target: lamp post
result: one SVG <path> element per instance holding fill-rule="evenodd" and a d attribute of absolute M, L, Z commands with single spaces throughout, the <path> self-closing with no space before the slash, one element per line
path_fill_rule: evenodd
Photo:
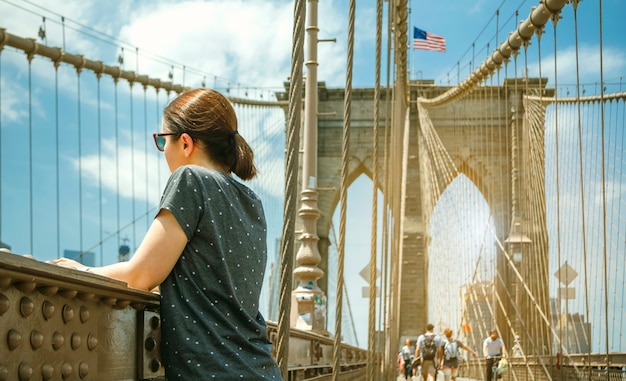
<path fill-rule="evenodd" d="M 318 266 L 321 260 L 318 247 L 317 222 L 320 212 L 317 206 L 318 195 L 317 172 L 317 135 L 318 109 L 317 60 L 318 28 L 317 23 L 318 9 L 318 0 L 307 0 L 307 46 L 306 77 L 304 111 L 303 144 L 301 207 L 298 212 L 302 222 L 302 231 L 299 239 L 301 243 L 296 256 L 297 266 L 293 272 L 298 281 L 298 286 L 292 292 L 292 304 L 290 314 L 291 326 L 304 330 L 308 330 L 326 334 L 326 297 L 316 282 L 325 274 Z"/>

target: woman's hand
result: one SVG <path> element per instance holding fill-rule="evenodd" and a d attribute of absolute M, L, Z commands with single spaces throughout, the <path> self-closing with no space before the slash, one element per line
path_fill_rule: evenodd
<path fill-rule="evenodd" d="M 76 269 L 76 270 L 85 271 L 89 271 L 90 268 L 74 260 L 73 260 L 66 258 L 59 258 L 51 261 L 51 263 L 55 264 L 62 267 Z"/>

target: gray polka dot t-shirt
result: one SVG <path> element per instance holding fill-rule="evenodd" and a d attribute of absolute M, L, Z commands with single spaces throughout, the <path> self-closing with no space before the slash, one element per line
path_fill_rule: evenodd
<path fill-rule="evenodd" d="M 282 380 L 280 372 L 270 352 L 272 346 L 267 337 L 267 326 L 259 310 L 259 299 L 266 263 L 266 224 L 260 199 L 248 188 L 233 178 L 221 172 L 191 165 L 181 167 L 172 173 L 162 197 L 160 208 L 168 210 L 174 215 L 188 238 L 186 247 L 169 275 L 161 285 L 162 353 L 167 380 L 232 380 L 237 379 L 260 380 Z"/>

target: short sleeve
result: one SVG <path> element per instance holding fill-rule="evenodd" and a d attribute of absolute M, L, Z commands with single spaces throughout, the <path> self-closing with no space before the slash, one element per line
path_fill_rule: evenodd
<path fill-rule="evenodd" d="M 189 241 L 196 230 L 204 211 L 204 202 L 202 192 L 202 187 L 198 179 L 191 169 L 183 166 L 174 171 L 170 177 L 163 193 L 160 205 L 160 210 L 164 209 L 169 211 L 173 214 L 186 235 Z"/>

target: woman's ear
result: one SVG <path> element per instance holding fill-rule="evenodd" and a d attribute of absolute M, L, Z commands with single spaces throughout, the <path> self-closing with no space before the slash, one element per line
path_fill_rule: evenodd
<path fill-rule="evenodd" d="M 194 146 L 194 142 L 190 135 L 186 134 L 188 133 L 183 133 L 180 138 L 182 141 L 183 149 L 185 153 L 186 156 L 188 156 L 192 153 Z"/>

